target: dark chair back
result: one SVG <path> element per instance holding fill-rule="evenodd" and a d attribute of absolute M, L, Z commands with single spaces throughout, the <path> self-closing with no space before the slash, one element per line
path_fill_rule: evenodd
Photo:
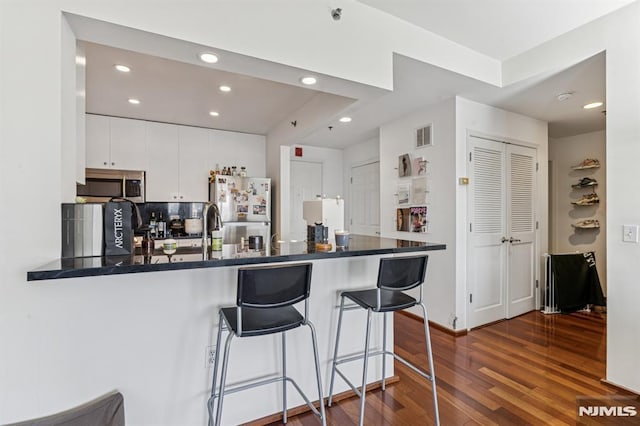
<path fill-rule="evenodd" d="M 428 258 L 428 254 L 419 256 L 382 258 L 380 261 L 377 286 L 379 289 L 401 291 L 412 289 L 416 287 L 424 282 Z"/>
<path fill-rule="evenodd" d="M 272 308 L 292 305 L 308 298 L 310 293 L 310 288 L 312 267 L 312 263 L 301 263 L 299 264 L 239 269 L 238 276 L 237 307 Z"/>

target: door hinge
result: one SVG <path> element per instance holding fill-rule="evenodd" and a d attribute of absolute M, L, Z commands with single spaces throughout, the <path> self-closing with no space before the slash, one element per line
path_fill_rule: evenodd
<path fill-rule="evenodd" d="M 536 171 L 540 170 L 539 169 L 539 164 L 540 163 L 536 162 Z"/>
<path fill-rule="evenodd" d="M 472 159 L 472 154 L 473 153 L 469 152 L 469 160 L 471 163 Z"/>
<path fill-rule="evenodd" d="M 350 182 L 352 185 L 353 181 L 353 177 L 350 178 Z"/>
<path fill-rule="evenodd" d="M 469 231 L 472 232 L 472 223 L 469 223 Z"/>
<path fill-rule="evenodd" d="M 536 278 L 535 284 L 536 283 L 535 287 L 538 288 L 539 288 L 539 282 Z"/>
<path fill-rule="evenodd" d="M 353 223 L 353 219 L 350 219 L 350 225 L 354 224 Z"/>
<path fill-rule="evenodd" d="M 539 229 L 539 223 L 540 222 L 536 221 L 535 229 L 537 229 L 535 230 Z"/>
<path fill-rule="evenodd" d="M 469 294 L 469 303 L 472 303 L 472 294 Z"/>

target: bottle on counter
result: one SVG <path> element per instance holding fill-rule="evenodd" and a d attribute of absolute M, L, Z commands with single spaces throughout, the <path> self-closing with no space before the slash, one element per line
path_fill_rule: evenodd
<path fill-rule="evenodd" d="M 218 227 L 211 232 L 211 247 L 212 251 L 222 251 L 223 245 L 223 232 Z"/>
<path fill-rule="evenodd" d="M 155 243 L 153 238 L 151 234 L 151 228 L 145 228 L 145 234 L 141 243 L 142 252 L 143 256 L 148 257 L 152 257 L 155 247 Z"/>
<path fill-rule="evenodd" d="M 243 177 L 247 177 L 246 167 L 245 166 L 241 166 L 240 176 Z"/>
<path fill-rule="evenodd" d="M 155 211 L 152 211 L 151 214 L 149 222 L 149 226 L 150 234 L 154 238 L 157 234 L 157 222 L 156 215 Z"/>
<path fill-rule="evenodd" d="M 231 174 L 232 176 L 236 176 L 238 175 L 237 171 L 237 167 L 236 166 L 232 166 L 232 170 Z"/>
<path fill-rule="evenodd" d="M 222 171 L 221 174 L 223 175 L 227 175 L 227 167 L 225 166 Z"/>
<path fill-rule="evenodd" d="M 158 229 L 157 234 L 158 238 L 165 238 L 166 236 L 167 223 L 165 222 L 163 211 L 160 211 L 158 220 L 157 225 Z"/>

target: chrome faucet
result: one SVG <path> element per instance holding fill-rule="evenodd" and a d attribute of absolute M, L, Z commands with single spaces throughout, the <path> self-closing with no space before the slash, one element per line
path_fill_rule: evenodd
<path fill-rule="evenodd" d="M 209 211 L 212 207 L 213 215 L 213 229 L 222 229 L 223 224 L 222 223 L 221 215 L 218 208 L 217 204 L 210 202 L 205 202 L 203 209 L 203 224 L 202 243 L 203 253 L 206 255 L 208 248 L 208 235 L 209 231 L 208 227 L 209 221 Z"/>

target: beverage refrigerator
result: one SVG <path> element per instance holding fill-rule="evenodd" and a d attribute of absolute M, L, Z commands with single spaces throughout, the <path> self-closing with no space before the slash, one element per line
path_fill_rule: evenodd
<path fill-rule="evenodd" d="M 269 256 L 271 244 L 271 178 L 260 178 L 216 175 L 214 181 L 209 183 L 209 201 L 217 205 L 222 219 L 223 244 L 240 244 L 242 237 L 248 246 L 249 237 L 262 236 L 263 249 Z"/>

